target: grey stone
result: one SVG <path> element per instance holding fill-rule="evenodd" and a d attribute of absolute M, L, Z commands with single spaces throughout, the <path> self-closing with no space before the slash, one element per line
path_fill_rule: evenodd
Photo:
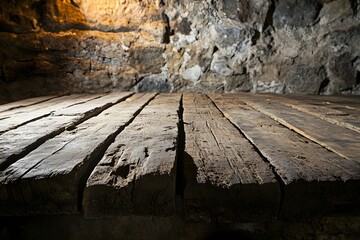
<path fill-rule="evenodd" d="M 277 5 L 273 17 L 273 23 L 276 28 L 281 28 L 286 25 L 298 27 L 303 27 L 308 26 L 314 22 L 320 10 L 321 6 L 316 0 L 281 0 Z"/>
<path fill-rule="evenodd" d="M 354 17 L 356 17 L 359 21 L 360 19 L 360 0 L 351 0 L 351 5 L 354 12 Z"/>
<path fill-rule="evenodd" d="M 259 28 L 257 29 L 262 29 L 265 19 L 268 13 L 271 2 L 268 0 L 222 0 L 220 1 L 216 1 L 219 9 L 224 13 L 226 17 L 232 20 L 238 21 L 245 24 L 253 24 Z"/>
<path fill-rule="evenodd" d="M 183 34 L 188 35 L 190 34 L 191 30 L 191 22 L 187 19 L 189 18 L 183 18 L 180 22 L 178 26 L 177 27 L 176 31 L 178 31 Z"/>
<path fill-rule="evenodd" d="M 360 72 L 360 56 L 355 59 L 357 60 L 355 60 L 353 65 L 355 69 L 359 72 Z"/>
<path fill-rule="evenodd" d="M 239 20 L 240 16 L 239 15 L 239 1 L 237 0 L 222 0 L 218 2 L 220 3 L 219 4 L 221 9 L 226 15 L 228 17 L 235 20 Z"/>
<path fill-rule="evenodd" d="M 164 77 L 160 75 L 152 75 L 150 76 L 144 77 L 135 87 L 135 91 L 138 92 L 171 92 L 172 90 L 172 86 L 170 82 Z"/>
<path fill-rule="evenodd" d="M 286 86 L 287 92 L 294 93 L 305 93 L 318 94 L 320 90 L 321 83 L 325 80 L 325 73 L 323 68 L 318 68 L 306 65 L 298 65 L 300 66 L 295 66 L 286 72 L 285 79 Z"/>
<path fill-rule="evenodd" d="M 196 65 L 192 67 L 187 69 L 182 73 L 182 77 L 186 80 L 193 81 L 198 81 L 202 74 L 202 70 L 200 66 L 198 65 Z"/>
<path fill-rule="evenodd" d="M 252 91 L 256 93 L 258 92 L 271 93 L 275 93 L 282 94 L 284 93 L 286 88 L 284 83 L 280 81 L 276 81 L 274 80 L 270 82 L 266 82 L 260 81 L 254 82 L 254 85 Z"/>
<path fill-rule="evenodd" d="M 349 90 L 357 84 L 357 72 L 356 67 L 352 65 L 351 53 L 344 53 L 338 57 L 334 57 L 327 66 L 327 71 L 329 82 L 329 84 L 324 88 L 323 93 L 328 95 L 331 94 L 340 94 L 341 92 Z"/>
<path fill-rule="evenodd" d="M 351 3 L 350 0 L 337 0 L 326 4 L 325 3 L 320 13 L 320 24 L 322 25 L 330 23 L 336 20 L 340 20 L 346 17 L 351 16 L 353 12 L 351 7 Z"/>
<path fill-rule="evenodd" d="M 233 70 L 228 67 L 227 60 L 225 56 L 223 56 L 218 52 L 217 52 L 213 55 L 213 59 L 211 63 L 211 70 L 223 76 L 229 76 L 233 75 Z"/>
<path fill-rule="evenodd" d="M 223 1 L 219 1 L 219 4 L 221 9 L 226 15 L 228 18 L 242 22 L 244 22 L 251 21 L 253 16 L 254 14 L 255 16 L 255 11 L 257 10 L 252 3 L 254 1 L 248 0 L 221 0 Z"/>
<path fill-rule="evenodd" d="M 247 92 L 251 91 L 252 87 L 253 87 L 251 82 L 249 78 L 244 75 L 238 76 L 240 75 L 236 75 L 229 78 L 227 78 L 225 85 L 225 92 Z"/>
<path fill-rule="evenodd" d="M 246 38 L 246 30 L 240 27 L 228 26 L 218 25 L 216 25 L 211 28 L 210 33 L 218 48 L 225 48 L 243 42 Z"/>

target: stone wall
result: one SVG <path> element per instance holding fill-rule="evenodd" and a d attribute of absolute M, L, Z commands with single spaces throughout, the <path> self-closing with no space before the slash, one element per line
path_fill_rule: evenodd
<path fill-rule="evenodd" d="M 86 92 L 102 92 L 116 89 L 142 91 L 165 91 L 230 92 L 242 91 L 288 93 L 335 94 L 360 94 L 360 0 L 204 0 L 200 1 L 184 0 L 3 0 L 0 4 L 0 101 L 11 100 L 44 94 Z"/>

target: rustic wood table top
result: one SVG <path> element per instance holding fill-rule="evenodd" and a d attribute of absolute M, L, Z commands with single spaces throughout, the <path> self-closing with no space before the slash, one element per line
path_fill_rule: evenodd
<path fill-rule="evenodd" d="M 264 221 L 273 219 L 338 214 L 349 214 L 360 210 L 360 96 L 321 96 L 299 95 L 242 94 L 146 93 L 115 92 L 111 94 L 55 96 L 41 97 L 0 105 L 0 216 L 82 214 L 87 218 L 98 218 L 124 215 L 169 216 L 181 213 L 190 221 Z"/>

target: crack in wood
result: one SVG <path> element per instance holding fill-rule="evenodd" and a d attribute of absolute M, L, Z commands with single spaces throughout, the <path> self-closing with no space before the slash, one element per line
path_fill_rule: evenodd
<path fill-rule="evenodd" d="M 279 186 L 280 192 L 280 200 L 277 213 L 277 219 L 279 219 L 281 214 L 281 211 L 283 206 L 285 191 L 285 184 L 281 176 L 277 173 L 276 168 L 265 156 L 261 151 L 254 143 L 251 139 L 248 138 L 244 131 L 237 126 L 232 120 L 228 118 L 218 105 L 214 102 L 212 98 L 208 96 L 209 100 L 210 99 L 213 104 L 219 111 L 223 116 L 225 118 L 231 123 L 252 146 L 256 152 L 260 155 L 263 161 L 267 163 L 270 167 L 270 168 L 276 179 Z"/>
<path fill-rule="evenodd" d="M 207 121 L 205 121 L 206 125 L 210 132 L 214 140 L 215 141 L 218 148 L 222 150 L 221 151 L 225 153 L 226 151 L 224 147 L 220 144 L 218 139 L 216 135 L 212 129 L 213 128 L 209 126 L 209 122 Z M 234 172 L 239 181 L 239 182 L 243 182 L 243 181 L 240 176 L 239 171 L 236 169 L 235 168 L 232 162 L 227 155 L 226 153 L 225 155 L 226 161 L 227 161 L 230 167 Z M 222 115 L 223 113 L 219 110 L 221 109 L 217 108 L 213 101 L 207 96 L 208 98 L 221 113 Z M 241 156 L 238 157 L 242 158 Z"/>
<path fill-rule="evenodd" d="M 48 101 L 64 96 L 65 95 L 61 95 L 57 96 L 50 96 L 38 97 L 30 99 L 21 100 L 19 101 L 1 105 L 0 108 L 0 113 L 2 114 L 7 112 L 8 111 L 9 111 L 21 108 L 32 106 Z M 15 105 L 16 106 L 11 106 L 11 105 Z"/>
<path fill-rule="evenodd" d="M 286 112 L 286 107 L 270 106 L 271 102 L 267 102 L 256 95 L 239 94 L 227 95 L 211 94 L 211 98 L 224 114 L 244 135 L 256 148 L 261 156 L 265 157 L 273 167 L 274 173 L 281 178 L 279 183 L 283 182 L 281 192 L 281 204 L 277 216 L 282 219 L 297 216 L 312 216 L 320 213 L 331 212 L 341 203 L 348 201 L 347 207 L 351 207 L 354 202 L 358 201 L 357 183 L 359 178 L 359 164 L 354 161 L 348 160 L 312 141 L 293 130 L 285 126 L 269 116 L 265 111 L 274 111 L 279 116 L 285 116 L 302 126 L 306 123 L 297 122 L 297 120 L 308 117 L 296 112 Z M 354 141 L 344 142 L 352 147 L 348 150 L 353 152 Z M 246 102 L 261 106 L 261 111 Z M 317 122 L 318 129 L 322 129 L 320 122 L 320 118 Z M 331 139 L 331 133 L 327 130 L 327 134 Z M 304 126 L 313 126 L 311 122 Z M 239 105 L 239 109 L 233 108 Z M 342 129 L 348 132 L 346 128 Z"/>
<path fill-rule="evenodd" d="M 9 166 L 18 160 L 24 157 L 31 152 L 48 140 L 53 138 L 66 130 L 72 130 L 78 125 L 82 123 L 91 118 L 95 117 L 105 110 L 114 105 L 120 102 L 125 100 L 133 95 L 132 93 L 119 98 L 119 99 L 112 103 L 107 103 L 104 105 L 91 110 L 84 113 L 79 117 L 72 120 L 71 124 L 64 125 L 56 129 L 51 130 L 48 134 L 41 135 L 31 143 L 19 151 L 10 155 L 6 156 L 5 158 L 0 161 L 0 171 L 4 170 Z M 95 99 L 91 99 L 83 102 L 90 102 Z M 41 119 L 46 120 L 45 118 L 39 118 Z M 0 138 L 5 136 L 3 134 Z M 2 157 L 1 152 L 0 153 L 0 157 Z"/>
<path fill-rule="evenodd" d="M 295 96 L 291 98 L 282 96 L 266 95 L 266 98 L 270 98 L 271 100 L 283 105 L 290 107 L 295 110 L 317 117 L 321 119 L 337 125 L 341 127 L 344 127 L 357 132 L 360 133 L 360 123 L 356 120 L 358 120 L 359 112 L 354 113 L 353 109 L 346 110 L 351 112 L 352 114 L 343 111 L 347 109 L 335 107 L 330 103 L 326 104 L 322 103 L 320 104 L 317 102 L 309 100 L 304 100 L 300 101 Z"/>
<path fill-rule="evenodd" d="M 88 166 L 81 174 L 81 176 L 79 180 L 78 189 L 78 211 L 82 212 L 83 208 L 83 205 L 82 207 L 83 201 L 84 191 L 86 186 L 86 182 L 98 163 L 100 162 L 106 151 L 109 147 L 115 140 L 116 137 L 127 127 L 131 124 L 140 113 L 158 94 L 159 93 L 157 93 L 146 101 L 143 105 L 140 106 L 138 110 L 136 110 L 131 118 L 124 124 L 112 134 L 104 141 L 100 150 L 92 156 L 89 160 L 90 162 Z M 133 188 L 133 192 L 135 188 L 136 175 L 136 171 L 134 174 L 134 181 Z M 129 167 L 129 171 L 130 173 L 130 169 Z"/>
<path fill-rule="evenodd" d="M 350 160 L 350 158 L 340 152 L 333 147 L 329 146 L 329 145 L 319 141 L 311 135 L 303 131 L 297 127 L 282 118 L 275 115 L 268 111 L 264 111 L 264 110 L 249 102 L 245 102 L 248 106 L 261 113 L 268 116 L 283 126 L 304 137 L 328 150 L 348 160 Z"/>
<path fill-rule="evenodd" d="M 44 104 L 39 104 L 35 105 L 33 109 L 30 108 L 30 110 L 22 112 L 17 111 L 13 112 L 6 112 L 4 116 L 9 116 L 9 121 L 5 122 L 1 122 L 0 131 L 0 135 L 4 133 L 18 128 L 25 125 L 36 121 L 43 118 L 54 115 L 55 111 L 60 111 L 69 107 L 73 105 L 82 104 L 88 102 L 97 98 L 90 97 L 83 95 L 79 95 L 73 99 L 69 96 L 66 96 L 53 99 L 42 103 Z M 69 105 L 65 105 L 70 101 L 74 101 L 77 103 Z"/>
<path fill-rule="evenodd" d="M 5 133 L 18 128 L 32 122 L 34 122 L 40 119 L 45 118 L 52 115 L 54 111 L 51 111 L 50 113 L 39 116 L 29 120 L 8 128 L 4 130 L 0 131 L 0 136 Z"/>
<path fill-rule="evenodd" d="M 105 181 L 93 185 L 87 201 L 92 202 L 97 196 L 99 202 L 111 196 L 109 201 L 102 205 L 90 205 L 90 217 L 102 217 L 112 213 L 111 203 L 116 202 L 116 214 L 137 214 L 152 215 L 173 213 L 175 209 L 177 216 L 188 218 L 188 211 L 196 219 L 220 222 L 230 216 L 241 215 L 256 204 L 255 215 L 274 216 L 276 220 L 282 219 L 284 211 L 297 212 L 310 209 L 316 201 L 322 201 L 323 197 L 327 208 L 340 210 L 358 206 L 354 199 L 358 199 L 357 194 L 359 163 L 347 160 L 338 154 L 323 147 L 287 125 L 298 124 L 283 120 L 277 110 L 271 117 L 266 106 L 258 108 L 256 98 L 247 97 L 254 100 L 249 102 L 238 98 L 215 94 L 203 95 L 184 95 L 173 99 L 171 105 L 163 104 L 168 99 L 159 97 L 157 101 L 152 102 L 156 96 L 145 98 L 128 112 L 121 125 L 114 123 L 107 131 L 101 132 L 106 120 L 123 117 L 122 113 L 115 115 L 104 113 L 104 118 L 81 127 L 79 124 L 95 116 L 93 111 L 102 112 L 109 104 L 87 111 L 77 122 L 41 138 L 41 142 L 32 143 L 33 150 L 63 131 L 67 130 L 57 144 L 58 149 L 44 148 L 38 149 L 39 155 L 31 155 L 37 163 L 24 165 L 23 172 L 17 180 L 0 189 L 1 198 L 5 200 L 6 191 L 9 200 L 23 204 L 18 212 L 34 207 L 33 215 L 42 213 L 41 205 L 48 196 L 48 205 L 62 213 L 74 213 L 68 206 L 74 206 L 75 212 L 82 211 L 87 218 L 84 197 L 87 182 L 91 173 L 99 166 L 98 176 L 103 177 Z M 69 159 L 67 169 L 62 171 L 63 163 L 61 158 L 81 146 L 84 141 L 94 147 L 82 148 L 83 154 Z M 43 165 L 44 159 L 59 152 L 74 140 L 72 133 L 79 139 L 79 143 L 67 148 L 58 159 L 52 157 Z M 269 213 L 256 212 L 264 204 L 270 204 L 263 209 Z M 306 112 L 293 106 L 282 104 L 301 113 Z M 54 115 L 50 117 L 74 116 L 70 113 Z M 306 208 L 302 206 L 303 201 L 311 199 Z M 112 110 L 118 114 L 124 105 Z M 159 127 L 159 131 L 151 131 L 153 126 Z M 41 149 L 50 156 L 41 156 Z M 2 177 L 2 183 L 7 184 L 7 179 Z M 72 165 L 72 160 L 77 161 L 77 165 Z M 295 205 L 288 211 L 290 203 Z M 174 209 L 167 208 L 175 203 Z M 174 113 L 178 106 L 177 117 Z M 186 105 L 184 114 L 184 96 Z M 52 172 L 46 170 L 49 165 Z M 162 123 L 156 116 L 161 116 Z M 63 140 L 68 141 L 60 146 Z M 184 115 L 188 123 L 184 123 Z M 113 148 L 108 151 L 114 142 Z"/>
<path fill-rule="evenodd" d="M 42 163 L 45 159 L 49 157 L 50 156 L 45 156 L 45 157 L 32 166 L 27 169 L 24 173 L 20 175 L 18 179 L 15 181 L 19 181 L 28 173 Z M 59 152 L 63 149 L 69 144 L 75 140 L 75 138 L 72 139 L 64 144 L 63 146 L 50 154 L 50 155 L 54 155 Z"/>
<path fill-rule="evenodd" d="M 178 121 L 177 123 L 178 133 L 176 151 L 176 172 L 175 189 L 176 197 L 175 201 L 176 207 L 176 212 L 180 215 L 184 214 L 183 213 L 183 201 L 185 184 L 184 179 L 184 163 L 185 139 L 186 137 L 184 129 L 183 114 L 184 111 L 183 106 L 183 96 L 182 94 L 179 103 L 179 108 L 177 112 L 178 114 Z M 165 151 L 168 152 L 167 148 Z"/>

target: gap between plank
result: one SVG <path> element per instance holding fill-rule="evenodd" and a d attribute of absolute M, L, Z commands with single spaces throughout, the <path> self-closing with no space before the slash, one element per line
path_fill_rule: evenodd
<path fill-rule="evenodd" d="M 81 105 L 81 104 L 89 102 L 94 100 L 99 99 L 108 95 L 106 93 L 105 95 L 101 95 L 94 98 L 89 99 L 81 102 L 77 102 L 69 105 L 63 108 L 64 109 L 66 109 L 77 105 Z M 54 112 L 57 110 L 52 111 Z"/>
<path fill-rule="evenodd" d="M 185 140 L 185 134 L 183 118 L 183 114 L 184 110 L 183 105 L 183 94 L 180 99 L 178 113 L 178 125 L 177 123 L 178 131 L 177 145 L 176 156 L 176 181 L 175 186 L 176 192 L 176 196 L 175 200 L 176 204 L 176 210 L 177 214 L 182 215 L 183 209 L 183 201 L 185 185 L 184 180 L 184 162 Z"/>
<path fill-rule="evenodd" d="M 13 107 L 7 108 L 9 109 L 1 110 L 0 113 L 4 113 L 4 112 L 25 107 L 33 106 L 38 104 L 43 103 L 50 100 L 54 100 L 53 99 L 65 96 L 66 95 L 61 95 L 57 96 L 54 96 L 47 99 L 42 100 L 38 102 L 35 102 L 31 104 L 27 105 L 21 105 Z M 4 103 L 7 104 L 9 103 Z M 20 101 L 22 101 L 21 99 Z"/>
<path fill-rule="evenodd" d="M 249 103 L 244 101 L 245 104 L 256 111 L 257 111 L 269 117 L 286 128 L 305 138 L 314 143 L 339 156 L 348 160 L 350 160 L 348 157 L 342 154 L 326 144 L 319 141 L 314 138 L 300 129 L 289 123 L 285 120 L 281 118 L 276 116 L 275 114 L 269 113 L 266 112 L 258 108 L 253 104 L 249 104 Z"/>
<path fill-rule="evenodd" d="M 0 131 L 0 135 L 4 134 L 5 133 L 23 126 L 29 123 L 34 122 L 43 118 L 45 118 L 54 114 L 57 110 L 56 109 L 51 111 L 50 112 L 45 114 L 21 123 L 3 131 Z M 94 98 L 93 98 L 76 103 L 69 105 L 63 108 L 64 109 L 66 109 L 73 106 L 83 104 L 100 98 L 104 96 L 99 96 Z M 33 105 L 35 105 L 34 103 Z"/>
<path fill-rule="evenodd" d="M 347 122 L 342 121 L 335 118 L 329 117 L 325 114 L 322 114 L 309 110 L 305 107 L 301 106 L 302 103 L 310 108 L 311 108 L 311 103 L 306 102 L 298 100 L 299 99 L 293 99 L 287 98 L 283 96 L 279 96 L 269 95 L 270 96 L 272 101 L 277 103 L 278 104 L 289 107 L 295 110 L 315 117 L 328 122 L 348 129 L 360 133 L 360 128 L 354 125 Z M 332 109 L 327 105 L 323 105 L 320 107 L 324 107 L 327 108 L 331 111 Z M 287 103 L 280 100 L 285 100 L 290 100 L 293 102 L 291 103 Z M 343 112 L 343 110 L 341 109 L 337 109 L 335 110 Z M 265 95 L 267 98 L 269 97 Z"/>
<path fill-rule="evenodd" d="M 308 114 L 321 119 L 335 125 L 360 133 L 360 128 L 358 128 L 358 127 L 348 123 L 340 121 L 334 118 L 328 117 L 325 115 L 319 115 L 317 114 L 297 106 L 293 105 L 285 105 L 281 103 L 279 103 L 279 104 L 290 107 L 291 108 L 301 112 L 304 113 Z"/>
<path fill-rule="evenodd" d="M 51 112 L 40 116 L 24 122 L 10 128 L 3 131 L 0 131 L 0 135 L 1 135 L 9 131 L 16 129 L 29 123 L 34 122 L 43 118 L 50 116 L 54 111 L 51 111 Z"/>
<path fill-rule="evenodd" d="M 98 150 L 98 151 L 93 152 L 89 157 L 89 164 L 88 166 L 81 174 L 78 185 L 78 211 L 81 212 L 83 211 L 83 207 L 82 205 L 85 187 L 88 179 L 95 168 L 99 162 L 100 162 L 106 151 L 109 147 L 115 140 L 118 135 L 128 126 L 129 126 L 145 107 L 157 96 L 158 96 L 158 93 L 157 93 L 138 109 L 128 121 L 113 133 L 108 136 L 101 144 L 101 145 Z"/>
<path fill-rule="evenodd" d="M 135 94 L 133 93 L 121 98 L 114 103 L 109 103 L 95 109 L 95 110 L 83 115 L 81 118 L 74 122 L 69 126 L 65 127 L 62 127 L 46 135 L 41 137 L 38 139 L 33 143 L 29 145 L 21 152 L 17 154 L 15 154 L 9 157 L 7 161 L 2 164 L 0 164 L 0 171 L 4 170 L 9 166 L 25 156 L 37 148 L 45 142 L 50 139 L 51 139 L 60 134 L 66 130 L 71 130 L 71 129 L 89 119 L 98 115 L 105 110 L 110 107 L 125 100 Z M 95 99 L 90 99 L 93 100 Z M 88 101 L 83 101 L 86 102 Z"/>
<path fill-rule="evenodd" d="M 276 169 L 274 165 L 264 156 L 259 148 L 248 138 L 247 137 L 243 130 L 241 129 L 227 117 L 212 99 L 207 95 L 206 95 L 215 107 L 215 108 L 219 110 L 223 117 L 227 119 L 240 133 L 251 145 L 254 149 L 259 155 L 262 159 L 262 160 L 268 164 L 276 179 L 280 189 L 280 201 L 277 213 L 277 219 L 279 219 L 281 214 L 281 211 L 283 207 L 284 198 L 285 194 L 285 184 L 282 179 L 280 175 L 276 172 Z"/>

